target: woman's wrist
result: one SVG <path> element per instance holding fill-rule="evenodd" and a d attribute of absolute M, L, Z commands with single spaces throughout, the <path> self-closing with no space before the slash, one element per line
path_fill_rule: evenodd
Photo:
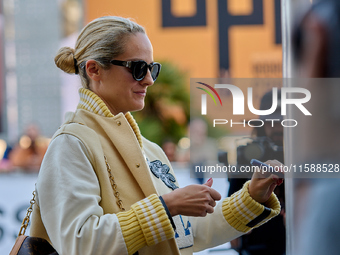
<path fill-rule="evenodd" d="M 172 218 L 172 216 L 163 198 L 161 197 L 163 196 L 159 196 L 159 198 L 166 212 L 169 219 L 174 230 L 176 230 L 176 226 Z"/>
<path fill-rule="evenodd" d="M 174 208 L 176 208 L 173 202 L 174 200 L 171 193 L 167 193 L 167 194 L 162 195 L 162 199 L 166 206 L 171 216 L 172 217 L 176 216 L 178 214 L 176 209 Z"/>

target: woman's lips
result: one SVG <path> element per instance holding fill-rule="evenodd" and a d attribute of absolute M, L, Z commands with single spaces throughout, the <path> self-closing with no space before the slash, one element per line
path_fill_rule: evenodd
<path fill-rule="evenodd" d="M 135 91 L 134 93 L 141 96 L 146 96 L 146 91 Z"/>

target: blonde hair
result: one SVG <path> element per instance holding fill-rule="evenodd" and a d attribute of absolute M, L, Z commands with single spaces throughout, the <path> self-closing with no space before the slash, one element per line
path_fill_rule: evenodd
<path fill-rule="evenodd" d="M 102 68 L 106 69 L 110 67 L 110 61 L 120 54 L 124 53 L 125 45 L 128 36 L 139 32 L 145 34 L 145 29 L 138 24 L 126 18 L 111 16 L 107 16 L 105 17 L 97 18 L 84 27 L 77 39 L 75 49 L 68 47 L 64 47 L 60 48 L 55 57 L 55 65 L 66 73 L 75 73 L 80 75 L 83 88 L 89 88 L 89 80 L 87 77 L 86 72 L 84 67 L 86 62 L 91 59 L 95 60 Z"/>

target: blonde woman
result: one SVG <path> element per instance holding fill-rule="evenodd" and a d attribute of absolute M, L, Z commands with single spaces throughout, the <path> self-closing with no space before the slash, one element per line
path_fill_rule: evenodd
<path fill-rule="evenodd" d="M 65 122 L 53 137 L 42 164 L 36 188 L 37 196 L 37 204 L 34 209 L 31 235 L 46 238 L 60 254 L 184 254 L 188 254 L 226 242 L 260 225 L 280 212 L 280 206 L 272 191 L 278 182 L 276 178 L 259 179 L 255 178 L 236 194 L 230 198 L 225 199 L 216 205 L 216 201 L 221 199 L 220 193 L 211 188 L 212 179 L 203 185 L 191 185 L 183 188 L 179 188 L 169 161 L 159 146 L 143 138 L 130 112 L 143 109 L 147 89 L 152 86 L 160 71 L 161 65 L 154 62 L 152 45 L 145 32 L 144 28 L 128 19 L 117 17 L 102 17 L 91 22 L 81 32 L 76 43 L 75 49 L 65 47 L 60 49 L 55 58 L 56 65 L 65 72 L 79 74 L 83 87 L 79 92 L 80 100 L 77 108 L 74 113 L 68 113 Z M 279 162 L 271 161 L 271 165 L 279 165 Z"/>

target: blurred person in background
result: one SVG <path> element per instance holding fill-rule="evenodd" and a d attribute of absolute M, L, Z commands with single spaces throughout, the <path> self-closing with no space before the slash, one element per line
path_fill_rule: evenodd
<path fill-rule="evenodd" d="M 170 162 L 174 162 L 177 161 L 177 145 L 170 139 L 166 139 L 162 142 L 162 146 L 161 146 L 163 150 Z"/>
<path fill-rule="evenodd" d="M 275 121 L 273 126 L 271 121 L 264 121 L 266 119 L 274 119 L 282 121 L 283 117 L 281 114 L 281 90 L 278 90 L 277 94 L 278 100 L 278 106 L 275 112 L 270 115 L 261 115 L 259 118 L 265 122 L 263 126 L 254 128 L 252 133 L 253 141 L 244 146 L 238 147 L 237 158 L 238 168 L 241 165 L 249 165 L 251 158 L 255 158 L 263 162 L 270 159 L 275 159 L 281 162 L 284 162 L 283 148 L 283 127 L 279 121 Z M 232 248 L 238 251 L 240 255 L 281 255 L 285 254 L 286 244 L 286 231 L 284 222 L 285 208 L 282 206 L 280 215 L 266 224 L 235 240 L 231 241 Z M 248 179 L 239 176 L 239 178 L 228 178 L 230 184 L 228 194 L 230 196 L 240 189 Z M 271 108 L 273 100 L 273 91 L 271 90 L 262 97 L 260 105 L 260 110 L 266 110 Z M 280 201 L 281 205 L 285 205 L 284 185 L 279 185 L 274 191 Z M 258 156 L 249 156 L 252 154 L 256 155 Z"/>
<path fill-rule="evenodd" d="M 339 1 L 333 0 L 320 0 L 313 4 L 312 6 L 298 22 L 293 32 L 293 39 L 292 46 L 297 66 L 297 73 L 300 77 L 313 78 L 329 78 L 340 77 L 339 59 L 340 53 L 340 49 L 339 44 L 340 40 L 339 25 Z"/>
<path fill-rule="evenodd" d="M 34 124 L 29 124 L 25 129 L 24 134 L 20 138 L 18 144 L 10 151 L 8 155 L 8 159 L 10 162 L 12 168 L 22 170 L 26 172 L 38 172 L 44 156 L 48 146 L 49 140 L 40 134 L 40 130 L 38 126 Z"/>
<path fill-rule="evenodd" d="M 129 112 L 143 110 L 147 88 L 152 86 L 159 73 L 161 65 L 153 61 L 153 50 L 144 28 L 128 19 L 118 17 L 108 16 L 93 20 L 82 30 L 76 42 L 75 49 L 64 47 L 59 50 L 55 58 L 56 65 L 65 72 L 79 75 L 83 86 L 79 91 L 80 99 L 76 112 L 67 114 L 65 123 L 60 127 L 53 137 L 43 161 L 36 186 L 36 203 L 33 210 L 31 226 L 31 236 L 41 237 L 49 241 L 59 254 L 188 254 L 224 243 L 257 227 L 280 213 L 280 203 L 272 192 L 278 183 L 272 177 L 265 178 L 258 173 L 236 194 L 216 204 L 222 198 L 217 191 L 211 188 L 213 182 L 211 178 L 203 185 L 190 185 L 183 188 L 179 188 L 170 163 L 162 149 L 142 136 L 137 124 Z M 267 161 L 269 165 L 281 167 L 281 163 L 274 161 Z"/>
<path fill-rule="evenodd" d="M 190 159 L 191 169 L 192 173 L 194 173 L 199 184 L 204 184 L 204 172 L 199 172 L 195 171 L 195 167 L 199 166 L 201 170 L 204 166 L 215 165 L 217 161 L 218 155 L 218 145 L 214 138 L 208 137 L 208 127 L 205 121 L 201 119 L 192 119 L 189 124 L 190 149 Z"/>
<path fill-rule="evenodd" d="M 332 254 L 340 254 L 340 248 L 339 240 L 340 232 L 339 216 L 340 212 L 340 182 L 338 178 L 315 178 L 311 179 L 294 179 L 294 197 L 297 197 L 295 202 L 294 221 L 300 223 L 292 227 L 296 234 L 293 238 L 297 241 L 292 254 L 307 255 Z M 322 0 L 313 4 L 297 23 L 294 29 L 292 42 L 298 75 L 307 78 L 340 78 L 340 2 L 336 0 Z M 336 82 L 331 87 L 324 84 L 319 84 L 307 87 L 315 98 L 313 119 L 300 124 L 308 140 L 308 146 L 301 151 L 305 152 L 304 157 L 314 163 L 339 164 L 339 143 L 340 139 L 338 130 L 340 122 L 339 109 L 339 79 L 327 79 Z M 303 203 L 304 207 L 298 205 Z"/>

